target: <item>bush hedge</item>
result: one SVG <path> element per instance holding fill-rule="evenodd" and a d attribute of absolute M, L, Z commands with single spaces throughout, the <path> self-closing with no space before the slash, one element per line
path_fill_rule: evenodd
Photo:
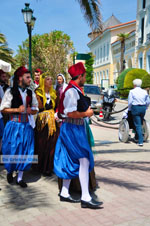
<path fill-rule="evenodd" d="M 146 70 L 133 68 L 129 68 L 125 70 L 119 75 L 119 76 L 117 80 L 117 90 L 120 94 L 120 97 L 125 98 L 127 98 L 130 90 L 131 89 L 133 88 L 133 80 L 138 78 L 142 80 L 142 88 L 146 88 L 150 87 L 150 76 Z"/>
<path fill-rule="evenodd" d="M 134 69 L 130 71 L 126 74 L 124 81 L 124 88 L 127 89 L 132 89 L 133 87 L 133 80 L 136 79 L 141 79 L 143 84 L 143 80 L 144 76 L 148 75 L 148 72 L 142 69 Z"/>
<path fill-rule="evenodd" d="M 127 73 L 133 69 L 134 68 L 129 68 L 125 70 L 119 75 L 117 82 L 117 87 L 120 91 L 120 89 L 124 89 L 124 80 L 126 76 Z"/>

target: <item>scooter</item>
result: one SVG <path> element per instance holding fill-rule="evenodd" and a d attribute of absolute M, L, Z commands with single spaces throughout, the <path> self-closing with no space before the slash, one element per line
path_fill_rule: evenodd
<path fill-rule="evenodd" d="M 108 90 L 108 91 L 103 94 L 103 100 L 102 104 L 103 114 L 104 120 L 108 120 L 110 116 L 110 113 L 114 110 L 116 97 L 114 91 L 111 89 Z"/>

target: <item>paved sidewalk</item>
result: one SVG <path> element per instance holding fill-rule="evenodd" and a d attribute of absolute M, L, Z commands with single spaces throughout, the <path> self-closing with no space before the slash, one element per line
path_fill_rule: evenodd
<path fill-rule="evenodd" d="M 92 226 L 113 226 L 150 226 L 150 156 L 149 143 L 145 143 L 142 149 L 133 143 L 124 144 L 118 141 L 118 131 L 116 130 L 103 128 L 93 125 L 91 126 L 95 140 L 94 154 L 95 158 L 95 168 L 97 180 L 100 188 L 92 195 L 104 202 L 103 208 L 98 210 L 85 209 L 81 209 L 79 204 L 64 203 L 59 201 L 58 193 L 57 180 L 55 176 L 49 178 L 47 177 L 42 177 L 38 174 L 31 172 L 26 173 L 25 176 L 28 183 L 28 188 L 22 189 L 16 185 L 9 185 L 6 181 L 6 172 L 2 166 L 0 166 L 0 187 L 3 189 L 0 192 L 0 225 L 3 226 L 57 226 Z"/>

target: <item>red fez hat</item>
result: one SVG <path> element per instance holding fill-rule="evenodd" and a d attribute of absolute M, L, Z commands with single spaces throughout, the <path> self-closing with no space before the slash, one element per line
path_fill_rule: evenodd
<path fill-rule="evenodd" d="M 18 78 L 21 77 L 26 73 L 30 73 L 28 69 L 27 69 L 23 66 L 19 67 L 14 73 L 14 75 L 18 77 Z"/>
<path fill-rule="evenodd" d="M 79 62 L 79 63 L 72 65 L 68 70 L 68 72 L 71 76 L 73 78 L 77 76 L 81 75 L 85 73 L 85 68 L 82 62 Z"/>
<path fill-rule="evenodd" d="M 34 71 L 36 72 L 40 72 L 41 75 L 42 73 L 42 72 L 39 68 Z"/>

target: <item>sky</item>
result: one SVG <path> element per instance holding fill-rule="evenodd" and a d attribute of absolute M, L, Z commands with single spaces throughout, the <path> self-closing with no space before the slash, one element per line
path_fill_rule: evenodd
<path fill-rule="evenodd" d="M 27 28 L 24 22 L 23 17 L 21 10 L 25 8 L 25 3 L 30 3 L 30 7 L 34 12 L 33 14 L 36 18 L 35 26 L 32 32 L 32 35 L 37 34 L 41 34 L 48 33 L 54 30 L 60 30 L 69 35 L 74 44 L 76 52 L 81 53 L 85 53 L 89 52 L 89 48 L 87 47 L 87 43 L 91 40 L 88 38 L 88 34 L 91 30 L 86 21 L 81 11 L 79 4 L 77 0 L 0 0 L 0 7 L 1 11 L 0 16 L 0 33 L 3 33 L 6 37 L 8 44 L 9 48 L 13 49 L 15 55 L 17 53 L 18 45 L 22 45 L 20 44 L 28 38 Z M 101 0 L 101 4 L 100 9 L 102 15 L 103 21 L 107 20 L 113 13 L 122 23 L 126 22 L 131 21 L 136 19 L 136 14 L 137 0 Z"/>

